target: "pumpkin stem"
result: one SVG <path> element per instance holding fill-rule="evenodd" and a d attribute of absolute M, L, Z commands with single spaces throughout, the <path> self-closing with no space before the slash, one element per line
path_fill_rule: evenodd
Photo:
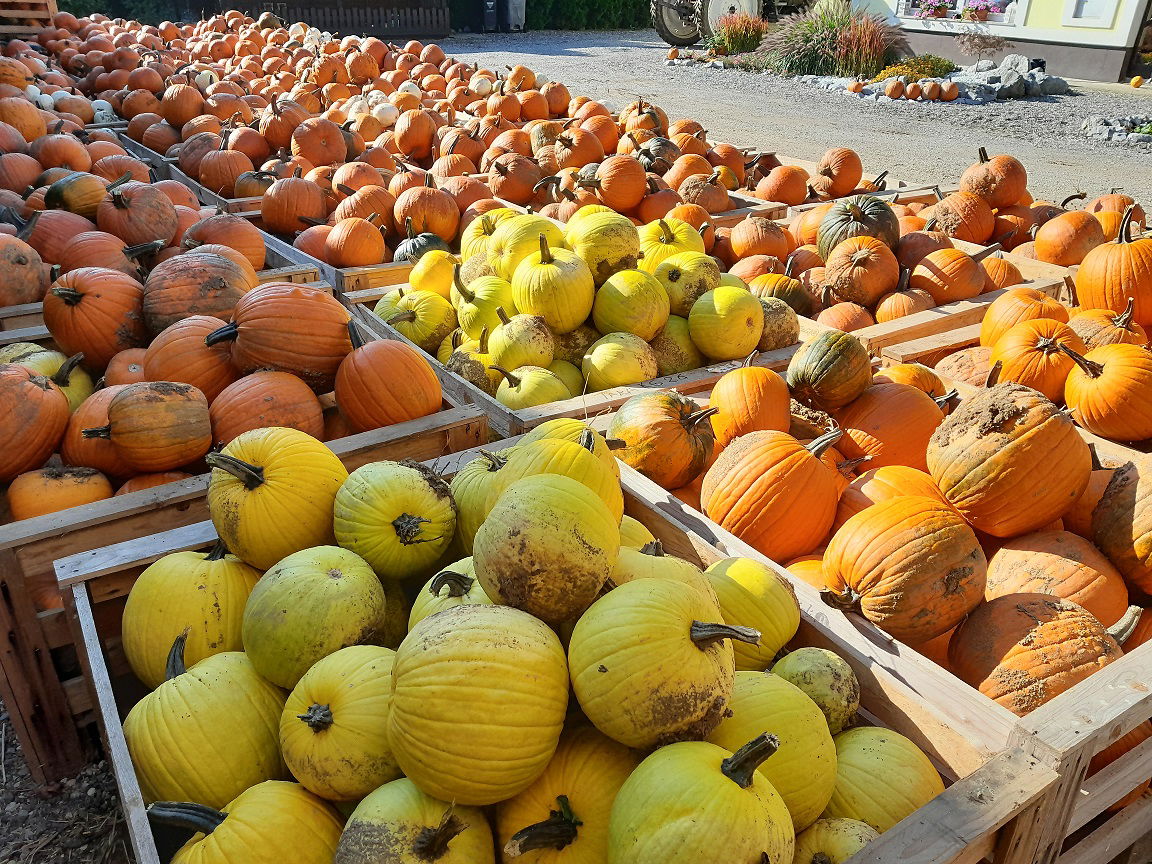
<path fill-rule="evenodd" d="M 56 373 L 50 376 L 50 380 L 58 386 L 63 387 L 68 386 L 71 374 L 75 369 L 84 359 L 84 353 L 78 353 L 66 359 L 59 368 Z"/>
<path fill-rule="evenodd" d="M 952 401 L 959 398 L 959 393 L 956 389 L 952 389 L 938 397 L 933 397 L 933 401 L 942 409 Z"/>
<path fill-rule="evenodd" d="M 596 433 L 590 429 L 583 429 L 579 436 L 577 443 L 583 448 L 592 453 L 595 452 Z"/>
<path fill-rule="evenodd" d="M 1068 205 L 1073 201 L 1086 199 L 1087 195 L 1083 192 L 1077 192 L 1064 199 L 1060 204 L 1060 209 L 1067 209 Z"/>
<path fill-rule="evenodd" d="M 558 809 L 550 810 L 549 818 L 524 828 L 514 833 L 502 851 L 507 858 L 516 858 L 527 852 L 545 849 L 562 850 L 576 840 L 578 827 L 583 824 L 574 814 L 567 796 L 561 795 L 556 798 Z"/>
<path fill-rule="evenodd" d="M 707 623 L 694 620 L 690 626 L 690 638 L 699 650 L 703 650 L 713 643 L 727 639 L 731 639 L 753 645 L 760 644 L 761 632 L 751 627 L 712 623 Z"/>
<path fill-rule="evenodd" d="M 224 559 L 229 552 L 223 540 L 218 538 L 212 547 L 205 556 L 205 561 L 216 561 Z"/>
<path fill-rule="evenodd" d="M 158 240 L 152 242 L 124 247 L 123 253 L 127 259 L 133 259 L 158 252 L 166 246 L 166 241 L 162 240 Z"/>
<path fill-rule="evenodd" d="M 185 651 L 186 643 L 190 630 L 187 628 L 175 638 L 166 659 L 165 672 L 165 680 L 171 680 L 186 672 L 185 657 Z"/>
<path fill-rule="evenodd" d="M 441 589 L 447 587 L 449 597 L 458 598 L 466 595 L 475 583 L 474 579 L 464 574 L 449 570 L 444 570 L 434 576 L 430 582 L 428 588 L 429 593 L 435 597 L 439 597 Z"/>
<path fill-rule="evenodd" d="M 510 321 L 509 317 L 505 311 L 502 306 L 498 306 L 496 310 L 497 316 L 503 325 L 507 325 Z"/>
<path fill-rule="evenodd" d="M 354 351 L 367 344 L 361 335 L 355 320 L 350 318 L 346 326 L 350 341 Z"/>
<path fill-rule="evenodd" d="M 204 458 L 209 467 L 225 471 L 243 482 L 247 489 L 254 490 L 264 483 L 264 469 L 260 466 L 255 466 L 223 453 L 208 453 Z"/>
<path fill-rule="evenodd" d="M 1128 330 L 1133 316 L 1134 308 L 1134 297 L 1127 297 L 1127 303 L 1124 311 L 1118 316 L 1112 319 L 1113 325 L 1121 329 Z"/>
<path fill-rule="evenodd" d="M 234 341 L 238 336 L 238 325 L 235 321 L 222 327 L 217 329 L 205 337 L 205 346 L 210 347 L 223 342 Z"/>
<path fill-rule="evenodd" d="M 429 861 L 436 861 L 448 852 L 449 843 L 469 826 L 453 813 L 453 807 L 449 806 L 445 811 L 440 823 L 436 828 L 425 827 L 420 830 L 413 844 L 413 852 L 419 858 Z"/>
<path fill-rule="evenodd" d="M 453 276 L 454 286 L 466 303 L 474 303 L 476 298 L 476 294 L 466 287 L 461 278 L 461 264 L 456 263 L 453 268 Z"/>
<path fill-rule="evenodd" d="M 491 473 L 499 470 L 507 464 L 507 460 L 503 456 L 484 449 L 479 449 L 480 458 L 488 461 L 488 466 L 487 470 Z M 493 366 L 494 369 L 498 367 Z"/>
<path fill-rule="evenodd" d="M 841 593 L 828 588 L 823 589 L 819 592 L 821 600 L 826 604 L 843 612 L 859 612 L 861 596 L 849 586 L 845 586 Z"/>
<path fill-rule="evenodd" d="M 1002 370 L 1002 361 L 997 360 L 990 368 L 985 380 L 984 385 L 985 388 L 989 388 L 994 387 L 998 383 L 1000 374 Z"/>
<path fill-rule="evenodd" d="M 333 715 L 329 705 L 325 704 L 323 705 L 314 703 L 309 707 L 305 713 L 296 715 L 298 719 L 302 721 L 309 726 L 314 733 L 320 733 L 330 728 L 334 721 Z"/>
<path fill-rule="evenodd" d="M 990 159 L 987 149 L 982 146 L 978 148 L 978 155 L 980 164 L 987 163 Z"/>
<path fill-rule="evenodd" d="M 150 822 L 206 834 L 210 834 L 226 820 L 228 814 L 203 805 L 187 802 L 155 802 L 147 806 L 146 812 Z"/>
<path fill-rule="evenodd" d="M 74 289 L 61 286 L 54 286 L 50 289 L 52 294 L 65 302 L 69 306 L 74 306 L 80 303 L 84 295 L 80 292 Z"/>
<path fill-rule="evenodd" d="M 1111 627 L 1106 628 L 1106 632 L 1121 646 L 1132 636 L 1139 622 L 1144 611 L 1142 607 L 1134 605 L 1129 607 L 1121 618 Z"/>
<path fill-rule="evenodd" d="M 539 236 L 539 240 L 541 259 L 541 264 L 552 264 L 554 260 L 554 257 L 551 251 L 545 234 L 541 233 Z"/>
<path fill-rule="evenodd" d="M 627 449 L 628 445 L 624 440 L 618 438 L 606 437 L 604 440 L 609 450 L 612 451 Z"/>
<path fill-rule="evenodd" d="M 886 170 L 877 175 L 876 178 L 872 181 L 871 186 L 878 191 L 884 191 L 886 188 L 886 178 L 889 172 Z"/>
<path fill-rule="evenodd" d="M 763 762 L 776 753 L 779 747 L 779 739 L 774 735 L 764 732 L 741 747 L 721 763 L 721 770 L 723 774 L 742 788 L 747 788 L 752 785 L 757 769 Z"/>
<path fill-rule="evenodd" d="M 1122 216 L 1117 238 L 1115 242 L 1119 244 L 1132 243 L 1131 232 L 1132 219 L 1136 204 L 1134 203 L 1126 207 Z"/>
<path fill-rule="evenodd" d="M 747 368 L 751 367 L 753 361 L 758 355 L 760 353 L 759 350 L 754 350 L 742 361 L 741 366 L 743 368 Z"/>
<path fill-rule="evenodd" d="M 482 328 L 480 336 L 478 340 L 478 353 L 485 355 L 488 355 L 488 341 L 489 331 L 487 327 Z"/>
<path fill-rule="evenodd" d="M 712 407 L 694 412 L 688 415 L 684 422 L 685 429 L 691 429 L 695 427 L 697 423 L 715 414 L 719 411 L 719 407 Z"/>
<path fill-rule="evenodd" d="M 131 180 L 132 176 L 130 172 L 127 172 L 106 187 L 106 192 L 113 194 L 114 198 L 118 195 L 120 186 Z M 122 206 L 124 205 L 118 204 L 116 206 Z"/>
<path fill-rule="evenodd" d="M 843 429 L 837 425 L 837 427 L 821 435 L 809 443 L 805 447 L 812 455 L 819 459 L 827 449 L 834 445 L 843 435 Z"/>
<path fill-rule="evenodd" d="M 659 539 L 656 539 L 651 542 L 643 546 L 639 551 L 643 554 L 658 557 L 666 557 L 665 554 L 662 543 Z"/>
<path fill-rule="evenodd" d="M 385 323 L 392 325 L 400 323 L 407 323 L 415 321 L 417 317 L 416 313 L 412 310 L 407 310 L 398 313 L 387 319 Z"/>
<path fill-rule="evenodd" d="M 994 253 L 1001 251 L 1002 247 L 999 242 L 995 242 L 978 252 L 974 253 L 970 256 L 974 262 L 979 262 L 988 257 Z"/>
<path fill-rule="evenodd" d="M 404 545 L 412 545 L 429 542 L 438 538 L 419 538 L 423 532 L 421 525 L 431 522 L 425 518 L 406 513 L 403 513 L 391 522 L 399 541 Z"/>
<path fill-rule="evenodd" d="M 111 425 L 105 425 L 100 427 L 90 428 L 81 430 L 81 434 L 84 439 L 90 439 L 97 438 L 110 439 L 110 435 Z"/>
<path fill-rule="evenodd" d="M 502 375 L 512 387 L 520 387 L 521 379 L 508 370 L 501 366 L 493 364 L 490 368 Z"/>
<path fill-rule="evenodd" d="M 1057 348 L 1068 355 L 1085 374 L 1094 379 L 1100 377 L 1104 370 L 1104 366 L 1097 362 L 1088 359 L 1077 352 L 1065 344 L 1060 343 Z"/>
<path fill-rule="evenodd" d="M 40 217 L 44 211 L 36 210 L 20 228 L 16 235 L 18 239 L 25 241 L 31 236 Z M 10 210 L 6 208 L 6 216 L 5 221 L 11 221 L 7 214 L 11 214 L 11 218 L 15 218 L 15 214 Z"/>

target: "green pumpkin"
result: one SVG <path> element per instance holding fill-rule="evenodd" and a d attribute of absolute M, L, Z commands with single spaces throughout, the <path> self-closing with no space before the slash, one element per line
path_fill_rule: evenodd
<path fill-rule="evenodd" d="M 640 253 L 640 238 L 636 227 L 627 216 L 612 212 L 593 212 L 579 218 L 570 219 L 567 228 L 567 241 L 570 248 L 586 262 L 598 287 L 616 272 L 636 268 Z"/>
<path fill-rule="evenodd" d="M 532 365 L 518 366 L 514 371 L 498 366 L 493 367 L 504 377 L 497 390 L 496 397 L 500 403 L 513 410 L 518 410 L 570 399 L 575 396 L 561 378 L 555 373 L 546 368 Z"/>
<path fill-rule="evenodd" d="M 785 302 L 777 298 L 758 297 L 764 316 L 764 322 L 762 334 L 757 346 L 758 351 L 771 351 L 790 346 L 798 342 L 800 338 L 800 330 L 797 313 Z"/>
<path fill-rule="evenodd" d="M 834 652 L 814 647 L 803 647 L 790 652 L 776 662 L 770 671 L 804 691 L 824 713 L 829 729 L 833 735 L 838 734 L 852 722 L 859 707 L 860 687 L 852 668 Z"/>
<path fill-rule="evenodd" d="M 378 578 L 368 563 L 353 552 L 334 546 L 319 546 L 289 555 L 266 572 L 250 594 L 244 611 L 242 633 L 246 652 L 260 675 L 281 687 L 292 689 L 313 663 L 348 645 L 376 643 L 382 630 L 386 599 Z"/>
<path fill-rule="evenodd" d="M 583 359 L 581 369 L 589 392 L 597 392 L 623 386 L 638 384 L 656 378 L 659 373 L 655 352 L 643 339 L 630 333 L 609 333 L 593 344 Z"/>
<path fill-rule="evenodd" d="M 673 255 L 664 260 L 655 270 L 654 275 L 664 288 L 670 300 L 670 314 L 683 317 L 687 317 L 692 306 L 700 296 L 719 287 L 721 274 L 719 266 L 715 259 L 703 253 L 687 252 Z"/>
<path fill-rule="evenodd" d="M 804 342 L 790 360 L 786 374 L 786 380 L 793 397 L 807 406 L 829 412 L 849 404 L 866 390 L 872 381 L 871 362 L 867 349 L 855 336 L 836 330 L 830 330 Z"/>
<path fill-rule="evenodd" d="M 753 278 L 747 289 L 760 298 L 774 298 L 782 301 L 790 307 L 797 315 L 805 317 L 814 317 L 816 311 L 813 298 L 800 281 L 784 274 L 768 273 Z"/>
<path fill-rule="evenodd" d="M 423 587 L 415 599 L 409 616 L 408 625 L 409 630 L 416 626 L 421 620 L 439 612 L 462 605 L 491 605 L 493 601 L 487 595 L 482 586 L 475 577 L 475 569 L 473 559 L 469 557 L 448 566 L 431 578 Z"/>
<path fill-rule="evenodd" d="M 133 706 L 124 721 L 124 734 L 145 802 L 164 801 L 187 801 L 221 809 L 252 785 L 288 776 L 280 754 L 277 727 L 288 694 L 260 676 L 246 653 L 232 651 L 209 656 L 185 671 L 183 659 L 183 637 L 178 637 L 168 657 L 167 679 Z"/>
<path fill-rule="evenodd" d="M 822 259 L 826 260 L 834 248 L 845 240 L 858 236 L 869 236 L 877 239 L 894 250 L 900 238 L 899 220 L 885 201 L 870 195 L 858 195 L 834 201 L 817 229 L 817 250 Z"/>
<path fill-rule="evenodd" d="M 539 251 L 527 255 L 518 265 L 511 281 L 515 306 L 521 313 L 542 317 L 553 333 L 567 333 L 579 327 L 592 311 L 596 291 L 591 272 L 582 258 L 567 249 L 551 249 L 545 234 L 539 234 Z"/>
<path fill-rule="evenodd" d="M 489 343 L 490 354 L 494 364 L 511 370 L 526 366 L 546 367 L 553 361 L 555 353 L 555 337 L 543 317 L 524 314 L 509 315 L 501 308 L 497 308 L 499 325 L 490 332 Z"/>
<path fill-rule="evenodd" d="M 509 282 L 494 275 L 484 276 L 468 281 L 464 280 L 461 269 L 457 267 L 454 271 L 454 281 L 450 292 L 452 304 L 456 310 L 460 327 L 469 338 L 479 339 L 480 333 L 487 328 L 490 334 L 501 323 L 496 311 L 502 307 L 509 315 L 515 315 L 517 310 L 513 301 L 512 288 Z"/>
<path fill-rule="evenodd" d="M 384 579 L 398 581 L 426 574 L 447 548 L 455 532 L 456 512 L 448 484 L 428 468 L 420 464 L 383 461 L 367 464 L 352 472 L 337 493 L 334 504 L 334 534 L 339 545 L 361 556 Z"/>
<path fill-rule="evenodd" d="M 732 360 L 745 357 L 756 349 L 763 332 L 764 315 L 758 299 L 745 289 L 722 286 L 703 294 L 693 305 L 688 318 L 691 339 L 704 355 L 713 360 Z"/>
<path fill-rule="evenodd" d="M 706 363 L 706 359 L 692 340 L 687 319 L 676 315 L 671 315 L 660 332 L 650 343 L 657 360 L 659 377 L 677 374 L 702 367 Z"/>
<path fill-rule="evenodd" d="M 649 273 L 641 270 L 626 270 L 617 273 L 608 278 L 596 294 L 592 314 L 596 329 L 603 333 L 623 332 L 632 334 L 647 342 L 655 338 L 668 320 L 670 305 L 667 293 L 659 281 Z"/>
<path fill-rule="evenodd" d="M 488 243 L 488 263 L 497 276 L 510 282 L 520 262 L 540 249 L 540 235 L 543 234 L 549 247 L 554 249 L 567 248 L 560 228 L 551 220 L 535 214 L 522 214 L 503 220 L 498 226 Z"/>

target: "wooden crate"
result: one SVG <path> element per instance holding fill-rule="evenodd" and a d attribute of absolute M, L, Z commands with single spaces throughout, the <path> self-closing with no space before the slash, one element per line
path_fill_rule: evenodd
<path fill-rule="evenodd" d="M 976 861 L 991 853 L 997 832 L 1019 815 L 1029 813 L 1056 779 L 1055 772 L 1018 752 L 998 752 L 1011 727 L 1011 715 L 969 740 L 956 731 L 969 725 L 977 703 L 969 692 L 953 692 L 947 674 L 878 631 L 873 625 L 851 620 L 821 604 L 812 588 L 798 591 L 803 619 L 793 646 L 812 645 L 832 649 L 851 664 L 861 682 L 861 714 L 866 721 L 898 730 L 926 748 L 952 786 L 942 795 L 884 835 L 882 850 L 864 852 L 852 864 L 906 860 L 924 864 L 953 864 Z M 68 602 L 70 621 L 86 661 L 87 679 L 101 722 L 139 864 L 158 864 L 163 860 L 145 816 L 142 797 L 124 738 L 121 721 L 128 708 L 132 680 L 119 647 L 119 623 L 125 597 L 144 566 L 173 551 L 208 548 L 217 536 L 209 521 L 56 561 L 58 584 Z M 671 553 L 704 566 L 729 555 L 749 555 L 764 559 L 732 537 L 706 532 L 701 535 L 682 523 L 683 506 L 631 469 L 621 465 L 627 513 L 644 523 Z M 435 461 L 435 469 L 448 476 L 477 454 L 473 450 Z M 888 857 L 884 849 L 905 850 L 902 858 Z M 512 439 L 492 446 L 511 446 Z"/>
<path fill-rule="evenodd" d="M 25 0 L 19 3 L 6 3 L 0 6 L 0 38 L 7 40 L 15 38 L 34 39 L 43 28 L 51 25 L 53 16 L 58 12 L 55 0 Z"/>
<path fill-rule="evenodd" d="M 81 731 L 93 721 L 93 706 L 78 677 L 72 636 L 61 612 L 36 599 L 53 590 L 52 560 L 115 542 L 126 541 L 167 528 L 175 528 L 207 518 L 206 494 L 208 473 L 193 478 L 32 519 L 0 525 L 0 691 L 34 779 L 46 783 L 74 773 L 83 764 L 85 736 Z M 442 411 L 431 416 L 328 442 L 349 469 L 380 459 L 430 459 L 486 442 L 489 423 L 481 410 L 446 393 Z"/>

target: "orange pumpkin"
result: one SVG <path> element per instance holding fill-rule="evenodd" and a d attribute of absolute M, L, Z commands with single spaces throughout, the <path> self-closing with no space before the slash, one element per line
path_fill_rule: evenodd
<path fill-rule="evenodd" d="M 126 349 L 146 345 L 148 336 L 143 319 L 143 286 L 133 278 L 117 271 L 105 268 L 85 267 L 63 274 L 54 284 L 44 300 L 43 313 L 45 323 L 61 351 L 69 355 L 83 353 L 85 365 L 93 369 L 103 369 L 116 354 Z"/>
<path fill-rule="evenodd" d="M 315 183 L 298 176 L 280 178 L 269 187 L 261 201 L 261 218 L 268 230 L 288 234 L 307 227 L 310 223 L 327 221 L 328 207 L 323 190 Z"/>
<path fill-rule="evenodd" d="M 172 470 L 196 461 L 206 454 L 212 443 L 212 434 L 207 401 L 202 393 L 190 385 L 172 382 L 144 382 L 127 385 L 114 396 L 108 406 L 108 425 L 81 430 L 86 438 L 104 438 L 110 440 L 126 463 L 139 473 Z"/>
<path fill-rule="evenodd" d="M 232 382 L 222 390 L 210 406 L 210 416 L 214 441 L 218 445 L 225 445 L 244 432 L 267 427 L 284 427 L 297 429 L 319 439 L 323 434 L 323 409 L 317 397 L 305 383 L 289 373 L 264 370 L 252 373 Z"/>
<path fill-rule="evenodd" d="M 936 220 L 939 230 L 953 238 L 982 245 L 988 242 L 994 232 L 995 218 L 992 209 L 984 199 L 962 191 L 950 194 L 930 208 L 930 217 Z"/>
<path fill-rule="evenodd" d="M 981 323 L 980 344 L 989 347 L 993 346 L 1000 337 L 1015 325 L 1024 321 L 1045 318 L 1061 322 L 1068 322 L 1068 309 L 1058 301 L 1035 289 L 1027 286 L 1019 286 L 1007 290 L 990 304 Z M 985 259 L 986 263 L 999 259 Z"/>
<path fill-rule="evenodd" d="M 909 284 L 912 289 L 922 290 L 932 296 L 938 306 L 956 301 L 970 299 L 982 293 L 985 286 L 985 274 L 977 259 L 960 250 L 953 248 L 946 248 L 928 253 L 913 270 Z"/>
<path fill-rule="evenodd" d="M 139 383 L 147 380 L 144 370 L 143 363 L 146 350 L 142 348 L 130 348 L 117 353 L 109 362 L 105 369 L 103 378 L 106 385 L 123 385 Z"/>
<path fill-rule="evenodd" d="M 162 262 L 149 273 L 143 291 L 143 318 L 149 332 L 157 334 L 178 321 L 197 313 L 227 319 L 243 295 L 257 286 L 257 278 L 244 256 L 235 255 L 240 260 L 203 249 L 197 249 Z"/>
<path fill-rule="evenodd" d="M 992 347 L 990 361 L 993 365 L 1000 364 L 999 380 L 1018 383 L 1038 391 L 1054 402 L 1062 402 L 1067 378 L 1074 364 L 1066 349 L 1079 353 L 1086 351 L 1081 340 L 1067 324 L 1050 318 L 1037 318 L 1019 322 L 1003 333 Z"/>
<path fill-rule="evenodd" d="M 895 256 L 886 244 L 868 235 L 848 238 L 836 246 L 828 257 L 825 264 L 825 277 L 835 296 L 840 300 L 854 303 L 867 307 L 873 307 L 885 295 L 896 289 L 900 275 L 900 268 Z"/>
<path fill-rule="evenodd" d="M 68 400 L 62 390 L 52 381 L 21 366 L 2 364 L 0 368 L 0 403 L 6 407 L 0 414 L 0 438 L 5 445 L 0 453 L 0 482 L 8 482 L 24 472 L 40 467 L 56 448 L 66 429 L 69 417 Z"/>
<path fill-rule="evenodd" d="M 927 473 L 904 465 L 890 465 L 866 471 L 854 479 L 840 497 L 833 526 L 833 533 L 851 517 L 874 504 L 894 498 L 912 495 L 930 498 L 946 504 L 944 497 Z"/>
<path fill-rule="evenodd" d="M 1118 315 L 1109 309 L 1080 309 L 1072 315 L 1068 322 L 1070 327 L 1079 335 L 1089 350 L 1111 344 L 1123 344 L 1144 345 L 1148 344 L 1148 337 L 1144 328 L 1132 321 L 1134 306 L 1134 298 L 1129 298 L 1126 309 Z"/>
<path fill-rule="evenodd" d="M 350 334 L 354 348 L 342 361 L 337 371 L 335 382 L 335 398 L 341 412 L 355 431 L 366 431 L 412 420 L 440 411 L 442 400 L 441 385 L 431 366 L 418 351 L 399 341 L 380 340 L 364 343 L 353 325 Z"/>
<path fill-rule="evenodd" d="M 1099 221 L 1093 215 L 1080 211 L 1070 211 L 1061 214 L 1043 224 L 1036 233 L 1035 242 L 1036 257 L 1041 261 L 1067 267 L 1081 264 L 1092 250 L 1105 243 L 1105 238 Z M 1084 301 L 1093 307 L 1110 305 L 1097 302 L 1093 299 Z"/>
<path fill-rule="evenodd" d="M 873 377 L 873 383 L 889 382 L 903 384 L 915 387 L 935 399 L 944 396 L 947 390 L 940 378 L 933 370 L 919 363 L 900 363 L 885 367 L 877 371 Z"/>
<path fill-rule="evenodd" d="M 964 172 L 960 180 L 959 191 L 981 198 L 993 209 L 1000 209 L 1016 205 L 1027 191 L 1027 172 L 1023 164 L 1014 157 L 1002 154 L 989 158 L 986 148 L 980 147 L 979 152 L 979 161 Z"/>
<path fill-rule="evenodd" d="M 129 477 L 134 470 L 121 456 L 109 440 L 101 438 L 86 438 L 81 434 L 83 429 L 108 425 L 108 404 L 127 385 L 108 385 L 96 391 L 81 403 L 69 419 L 67 427 L 60 445 L 60 454 L 65 465 L 94 468 L 110 478 Z"/>
<path fill-rule="evenodd" d="M 1081 263 L 1075 277 L 1077 297 L 1081 306 L 1088 309 L 1110 309 L 1118 314 L 1124 312 L 1129 303 L 1133 304 L 1132 317 L 1139 326 L 1152 326 L 1152 238 L 1131 239 L 1131 226 L 1135 207 L 1130 205 L 1124 215 L 1116 241 L 1106 243 L 1101 240 L 1085 251 L 1075 263 Z"/>
<path fill-rule="evenodd" d="M 869 456 L 868 468 L 875 468 L 890 465 L 902 465 L 926 471 L 926 451 L 929 440 L 944 418 L 944 413 L 936 401 L 921 390 L 905 384 L 883 382 L 874 384 L 852 402 L 833 413 L 846 435 L 838 447 L 849 460 Z"/>
<path fill-rule="evenodd" d="M 1075 420 L 1089 431 L 1110 439 L 1124 441 L 1142 441 L 1152 436 L 1152 354 L 1143 347 L 1127 344 L 1112 344 L 1095 348 L 1084 354 L 1067 345 L 1063 351 L 1075 364 L 1068 375 L 1064 391 L 1065 400 Z"/>
<path fill-rule="evenodd" d="M 736 438 L 749 432 L 770 430 L 786 432 L 790 424 L 790 400 L 787 386 L 782 377 L 770 369 L 748 365 L 755 355 L 751 355 L 742 367 L 724 374 L 713 387 L 708 406 L 718 409 L 710 419 L 718 446 L 724 447 Z"/>
<path fill-rule="evenodd" d="M 125 495 L 183 480 L 192 479 L 194 475 L 184 472 L 175 471 L 144 474 L 133 477 L 120 486 L 113 497 Z"/>
<path fill-rule="evenodd" d="M 606 435 L 616 443 L 616 456 L 665 489 L 677 489 L 688 485 L 703 471 L 713 452 L 715 440 L 711 425 L 703 422 L 717 412 L 712 408 L 701 410 L 694 401 L 672 390 L 638 394 L 624 403 L 615 414 Z"/>
<path fill-rule="evenodd" d="M 74 507 L 79 507 L 112 497 L 113 491 L 108 479 L 96 469 L 81 467 L 50 467 L 20 474 L 12 481 L 7 491 L 9 511 L 14 520 L 30 519 Z"/>
<path fill-rule="evenodd" d="M 145 352 L 143 370 L 147 381 L 174 381 L 190 384 L 200 390 L 211 404 L 220 392 L 240 376 L 232 365 L 227 347 L 210 347 L 205 344 L 205 337 L 226 324 L 223 320 L 209 316 L 194 315 L 172 324 L 156 337 Z"/>

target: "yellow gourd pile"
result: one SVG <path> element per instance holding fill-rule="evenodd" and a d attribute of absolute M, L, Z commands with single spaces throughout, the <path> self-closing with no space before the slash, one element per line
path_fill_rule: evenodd
<path fill-rule="evenodd" d="M 222 542 L 210 552 L 165 556 L 140 574 L 128 599 L 123 624 L 126 655 L 137 676 L 154 689 L 132 709 L 123 726 L 152 819 L 198 831 L 174 857 L 176 864 L 243 862 L 568 862 L 616 864 L 843 861 L 943 789 L 939 776 L 913 742 L 885 729 L 852 725 L 860 691 L 850 666 L 818 647 L 782 651 L 797 631 L 801 615 L 790 582 L 765 563 L 734 557 L 704 569 L 667 553 L 644 525 L 626 514 L 618 466 L 604 438 L 577 420 L 554 420 L 500 450 L 483 451 L 447 481 L 422 464 L 377 462 L 349 473 L 323 444 L 296 430 L 272 428 L 242 434 L 213 459 L 208 506 Z"/>
<path fill-rule="evenodd" d="M 687 223 L 671 217 L 637 227 L 630 218 L 601 205 L 586 205 L 562 226 L 546 217 L 503 209 L 486 212 L 467 225 L 461 239 L 461 264 L 449 253 L 437 250 L 424 254 L 412 272 L 410 286 L 386 294 L 373 309 L 377 315 L 450 369 L 512 409 L 531 407 L 691 370 L 710 362 L 739 359 L 754 351 L 773 350 L 796 343 L 799 335 L 798 317 L 782 299 L 755 296 L 739 277 L 724 273 L 707 253 L 700 233 Z"/>

